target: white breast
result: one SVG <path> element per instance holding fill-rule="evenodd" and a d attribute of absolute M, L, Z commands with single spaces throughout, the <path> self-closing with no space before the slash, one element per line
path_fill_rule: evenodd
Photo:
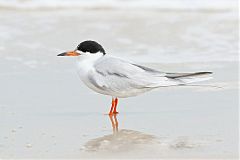
<path fill-rule="evenodd" d="M 93 54 L 89 53 L 85 53 L 80 55 L 77 60 L 77 70 L 80 78 L 85 85 L 91 89 L 97 92 L 102 94 L 106 94 L 108 95 L 110 94 L 106 93 L 102 90 L 98 88 L 94 85 L 92 83 L 89 79 L 89 74 L 92 73 L 96 72 L 94 67 L 94 63 L 100 58 L 104 55 L 101 53 L 97 53 Z"/>

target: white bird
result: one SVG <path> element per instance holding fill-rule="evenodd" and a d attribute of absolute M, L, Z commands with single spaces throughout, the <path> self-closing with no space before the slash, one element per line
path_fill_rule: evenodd
<path fill-rule="evenodd" d="M 212 77 L 208 76 L 213 72 L 206 72 L 184 73 L 169 73 L 160 71 L 153 69 L 140 65 L 115 57 L 107 55 L 105 51 L 101 45 L 94 41 L 88 40 L 80 43 L 75 50 L 59 54 L 58 56 L 78 56 L 77 62 L 78 72 L 81 80 L 90 88 L 96 92 L 101 94 L 108 95 L 112 97 L 112 105 L 108 115 L 117 114 L 117 110 L 118 98 L 124 98 L 138 95 L 156 88 L 162 87 L 184 85 L 191 83 L 210 79 Z"/>

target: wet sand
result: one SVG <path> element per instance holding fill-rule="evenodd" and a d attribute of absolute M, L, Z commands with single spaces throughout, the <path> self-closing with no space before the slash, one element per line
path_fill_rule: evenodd
<path fill-rule="evenodd" d="M 236 24 L 235 18 L 227 18 L 231 13 L 194 13 L 190 15 L 184 12 L 168 11 L 169 12 L 147 11 L 133 12 L 129 15 L 119 11 L 96 11 L 100 16 L 99 20 L 94 19 L 96 13 L 81 11 L 66 12 L 62 11 L 11 11 L 1 10 L 0 19 L 1 41 L 0 50 L 0 148 L 0 158 L 98 158 L 148 158 L 233 159 L 237 159 L 238 153 L 238 67 L 236 42 L 235 30 Z M 108 112 L 110 106 L 111 98 L 93 92 L 86 87 L 77 76 L 74 58 L 56 58 L 57 54 L 68 49 L 72 49 L 79 41 L 90 38 L 101 41 L 108 53 L 133 60 L 138 63 L 161 70 L 171 72 L 214 71 L 213 79 L 199 84 L 204 86 L 161 88 L 137 97 L 120 99 L 119 108 L 120 113 L 115 117 L 110 117 L 104 114 Z M 198 25 L 202 35 L 203 40 L 193 39 L 195 35 L 190 34 Z M 208 35 L 221 19 L 223 17 L 225 24 L 220 26 L 214 34 Z M 185 26 L 193 26 L 194 29 L 181 36 L 183 29 L 177 29 Z M 211 16 L 208 24 L 204 23 L 204 14 Z M 173 21 L 178 21 L 178 27 L 172 26 Z M 221 38 L 209 44 L 209 42 L 221 36 Z M 194 42 L 194 47 L 186 41 Z M 106 17 L 111 13 L 113 17 Z M 156 16 L 160 19 L 154 21 Z M 73 25 L 76 20 L 80 22 Z M 139 29 L 133 30 L 138 25 Z M 121 19 L 115 20 L 123 15 Z M 186 19 L 180 21 L 181 17 Z M 196 52 L 196 55 L 189 53 Z M 148 24 L 150 29 L 146 29 Z M 155 37 L 154 33 L 159 33 Z M 179 41 L 185 37 L 184 41 Z M 197 17 L 200 21 L 195 20 Z"/>
<path fill-rule="evenodd" d="M 229 159 L 237 157 L 238 121 L 238 108 L 237 83 L 235 75 L 231 75 L 230 71 L 234 71 L 237 66 L 228 64 L 230 67 L 213 70 L 215 74 L 216 79 L 204 84 L 221 86 L 223 88 L 205 87 L 194 87 L 164 88 L 137 97 L 125 99 L 120 99 L 119 110 L 120 114 L 116 117 L 118 121 L 118 132 L 112 130 L 112 124 L 108 116 L 103 114 L 109 110 L 111 98 L 93 93 L 81 84 L 74 73 L 70 72 L 56 73 L 52 75 L 45 71 L 36 76 L 32 73 L 30 77 L 19 75 L 1 77 L 2 82 L 9 82 L 1 85 L 1 89 L 5 87 L 5 95 L 11 93 L 8 97 L 4 97 L 5 103 L 1 104 L 1 139 L 0 152 L 2 158 L 119 158 L 225 158 Z M 223 77 L 221 75 L 222 71 L 229 73 L 229 76 Z M 9 83 L 11 84 L 10 92 L 7 88 Z M 40 77 L 46 77 L 45 82 L 43 78 L 39 81 Z M 16 78 L 20 81 L 16 85 Z M 27 86 L 27 90 L 23 89 Z"/>

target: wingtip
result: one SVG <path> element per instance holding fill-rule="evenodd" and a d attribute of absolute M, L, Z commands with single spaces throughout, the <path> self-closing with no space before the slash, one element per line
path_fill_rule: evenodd
<path fill-rule="evenodd" d="M 200 74 L 213 74 L 213 72 L 209 71 L 205 72 L 197 72 Z"/>

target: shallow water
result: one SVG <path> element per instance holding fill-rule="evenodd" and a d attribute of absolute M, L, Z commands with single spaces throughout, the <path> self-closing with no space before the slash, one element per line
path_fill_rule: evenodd
<path fill-rule="evenodd" d="M 156 10 L 86 10 L 35 10 L 0 10 L 0 89 L 0 158 L 145 158 L 236 158 L 238 151 L 238 57 L 237 16 L 235 11 L 191 11 L 167 10 L 162 11 Z M 109 54 L 122 57 L 161 70 L 171 72 L 214 71 L 214 79 L 200 84 L 209 86 L 201 86 L 164 88 L 136 97 L 125 99 L 120 99 L 119 108 L 120 114 L 116 117 L 118 124 L 118 133 L 112 126 L 110 118 L 104 114 L 109 110 L 111 98 L 93 93 L 80 82 L 75 70 L 73 58 L 60 58 L 55 56 L 60 52 L 73 49 L 79 42 L 86 39 L 93 39 L 99 41 Z"/>

